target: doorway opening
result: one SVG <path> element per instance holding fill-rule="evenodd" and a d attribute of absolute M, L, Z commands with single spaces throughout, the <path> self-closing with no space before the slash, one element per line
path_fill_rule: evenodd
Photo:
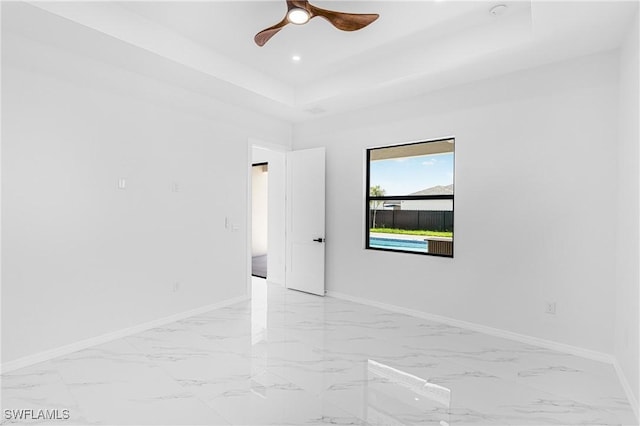
<path fill-rule="evenodd" d="M 268 162 L 252 164 L 252 192 L 251 190 L 252 198 L 252 242 L 251 246 L 252 268 L 252 276 L 266 279 L 268 271 L 268 197 Z"/>
<path fill-rule="evenodd" d="M 249 139 L 248 143 L 247 184 L 247 231 L 246 240 L 247 294 L 251 294 L 253 283 L 258 282 L 274 284 L 285 287 L 286 273 L 285 267 L 286 249 L 286 156 L 288 149 L 284 146 L 253 139 Z M 266 264 L 266 272 L 264 265 L 260 272 L 260 263 Z M 254 186 L 253 179 L 255 175 L 258 181 Z"/>

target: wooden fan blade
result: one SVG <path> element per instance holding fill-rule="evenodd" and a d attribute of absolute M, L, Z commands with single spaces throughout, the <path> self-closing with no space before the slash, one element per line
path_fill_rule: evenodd
<path fill-rule="evenodd" d="M 265 43 L 285 26 L 289 23 L 286 17 L 280 22 L 272 26 L 261 31 L 255 35 L 254 39 L 255 43 L 259 46 L 264 46 Z"/>
<path fill-rule="evenodd" d="M 306 10 L 310 12 L 311 12 L 310 7 L 308 0 L 286 0 L 288 10 L 290 10 L 294 8 L 298 8 Z"/>
<path fill-rule="evenodd" d="M 362 29 L 376 20 L 379 16 L 379 14 L 359 14 L 339 12 L 319 8 L 309 4 L 309 7 L 313 17 L 318 16 L 322 17 L 331 23 L 335 27 L 344 31 L 353 31 Z"/>

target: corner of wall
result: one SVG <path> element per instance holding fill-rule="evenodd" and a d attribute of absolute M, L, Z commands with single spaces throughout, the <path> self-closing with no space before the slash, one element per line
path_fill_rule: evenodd
<path fill-rule="evenodd" d="M 640 290 L 640 150 L 640 126 L 638 118 L 640 111 L 640 13 L 637 7 L 635 16 L 619 49 L 619 100 L 618 115 L 619 119 L 617 136 L 618 162 L 616 253 L 615 290 L 616 294 L 615 301 L 614 355 L 616 359 L 614 366 L 627 396 L 634 409 L 637 419 L 639 415 L 640 379 L 639 362 L 640 331 L 639 326 Z"/>

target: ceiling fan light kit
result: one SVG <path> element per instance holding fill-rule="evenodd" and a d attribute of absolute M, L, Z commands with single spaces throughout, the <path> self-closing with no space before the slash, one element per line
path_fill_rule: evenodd
<path fill-rule="evenodd" d="M 310 15 L 306 10 L 298 8 L 292 8 L 287 14 L 287 18 L 290 23 L 300 25 L 306 23 L 310 19 Z"/>
<path fill-rule="evenodd" d="M 264 46 L 265 43 L 285 26 L 290 23 L 298 25 L 304 24 L 315 17 L 320 16 L 329 22 L 335 27 L 343 31 L 354 31 L 362 29 L 378 19 L 379 14 L 359 14 L 333 11 L 320 8 L 313 6 L 306 0 L 286 0 L 287 6 L 287 12 L 284 18 L 278 23 L 257 33 L 254 38 L 255 43 L 259 46 Z"/>

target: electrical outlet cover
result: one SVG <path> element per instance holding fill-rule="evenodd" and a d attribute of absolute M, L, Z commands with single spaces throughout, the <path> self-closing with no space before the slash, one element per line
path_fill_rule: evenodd
<path fill-rule="evenodd" d="M 550 314 L 556 314 L 556 303 L 554 302 L 547 302 L 545 308 L 545 313 Z"/>

